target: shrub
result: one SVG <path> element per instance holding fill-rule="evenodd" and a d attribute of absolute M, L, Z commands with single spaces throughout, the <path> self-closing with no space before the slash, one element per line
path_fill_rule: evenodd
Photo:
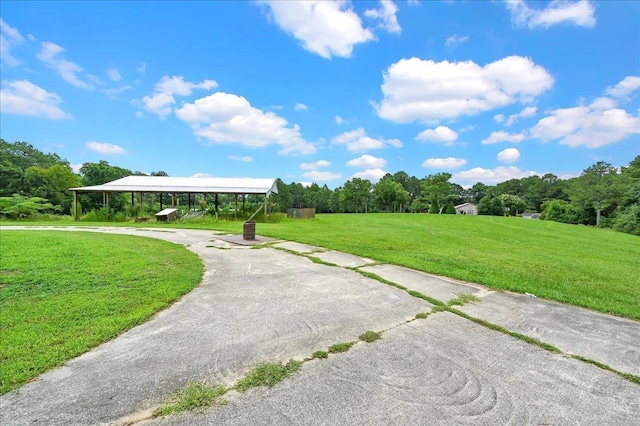
<path fill-rule="evenodd" d="M 60 206 L 54 206 L 45 199 L 38 197 L 26 197 L 15 193 L 12 197 L 0 197 L 0 216 L 12 219 L 18 219 L 36 217 L 38 214 L 46 212 L 54 212 L 60 210 Z"/>
<path fill-rule="evenodd" d="M 452 202 L 449 202 L 446 206 L 444 212 L 442 213 L 447 214 L 456 214 L 456 211 L 454 206 Z"/>
<path fill-rule="evenodd" d="M 574 224 L 580 223 L 578 214 L 573 206 L 569 202 L 562 200 L 555 199 L 543 202 L 542 205 L 543 212 L 540 219 L 565 223 Z"/>
<path fill-rule="evenodd" d="M 428 213 L 433 214 L 439 214 L 440 212 L 440 208 L 438 204 L 437 199 L 434 197 L 431 202 Z"/>
<path fill-rule="evenodd" d="M 640 205 L 635 204 L 630 206 L 623 210 L 617 217 L 614 223 L 614 229 L 619 231 L 636 235 L 640 235 Z"/>
<path fill-rule="evenodd" d="M 104 207 L 98 210 L 92 210 L 86 214 L 80 219 L 81 221 L 98 222 L 124 222 L 128 219 L 125 212 L 116 212 L 112 209 L 108 207 Z"/>

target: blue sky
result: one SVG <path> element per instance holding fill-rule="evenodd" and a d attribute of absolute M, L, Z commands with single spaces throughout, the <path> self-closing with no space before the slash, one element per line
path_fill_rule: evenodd
<path fill-rule="evenodd" d="M 9 142 L 23 140 L 46 152 L 56 152 L 77 168 L 81 163 L 102 161 L 146 173 L 162 170 L 173 176 L 280 177 L 286 182 L 316 182 L 333 188 L 356 176 L 376 181 L 387 172 L 403 171 L 420 178 L 437 172 L 451 172 L 454 182 L 467 186 L 479 181 L 489 184 L 536 174 L 553 173 L 562 178 L 573 177 L 600 159 L 621 167 L 640 154 L 640 1 L 563 1 L 550 1 L 268 2 L 3 2 L 1 14 L 1 137 Z"/>

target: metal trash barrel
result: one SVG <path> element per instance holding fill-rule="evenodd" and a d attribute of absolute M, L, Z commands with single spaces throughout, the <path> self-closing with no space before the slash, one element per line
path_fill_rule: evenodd
<path fill-rule="evenodd" d="M 246 240 L 255 240 L 255 222 L 251 221 L 248 221 L 244 223 L 243 230 L 243 239 Z"/>

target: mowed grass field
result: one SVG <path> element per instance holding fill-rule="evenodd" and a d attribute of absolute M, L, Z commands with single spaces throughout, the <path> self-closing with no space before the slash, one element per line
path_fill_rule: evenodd
<path fill-rule="evenodd" d="M 591 227 L 570 225 L 547 221 L 485 216 L 468 216 L 413 214 L 333 214 L 319 215 L 313 220 L 288 220 L 278 223 L 257 223 L 257 234 L 301 242 L 356 254 L 382 262 L 395 264 L 430 273 L 481 284 L 496 289 L 525 293 L 624 317 L 640 320 L 640 237 Z M 242 233 L 242 224 L 219 221 L 215 228 Z"/>
<path fill-rule="evenodd" d="M 141 323 L 199 284 L 203 273 L 203 264 L 195 254 L 178 245 L 154 239 L 128 236 L 78 232 L 32 231 L 3 231 L 0 235 L 0 394 L 4 394 L 42 373 L 100 344 Z"/>

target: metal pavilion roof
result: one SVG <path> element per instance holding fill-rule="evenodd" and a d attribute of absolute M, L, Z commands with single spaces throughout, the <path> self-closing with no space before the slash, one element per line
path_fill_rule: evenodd
<path fill-rule="evenodd" d="M 230 194 L 264 194 L 268 196 L 272 193 L 279 193 L 275 179 L 229 178 L 170 177 L 165 176 L 130 176 L 100 185 L 73 188 L 69 190 L 80 192 L 151 192 L 174 193 L 207 193 Z"/>

